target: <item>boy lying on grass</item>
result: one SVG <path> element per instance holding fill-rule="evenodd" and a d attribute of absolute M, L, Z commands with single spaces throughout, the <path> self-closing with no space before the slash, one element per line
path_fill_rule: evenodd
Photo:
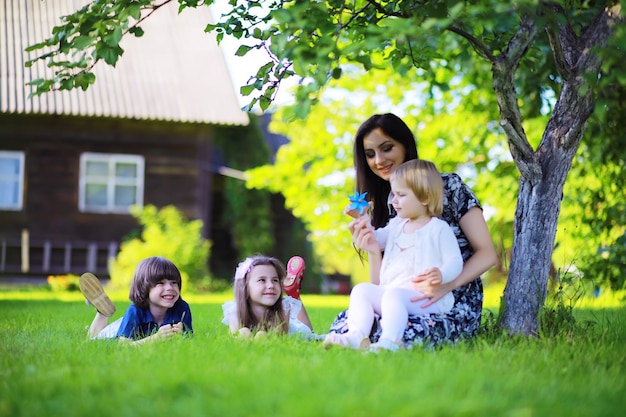
<path fill-rule="evenodd" d="M 129 298 L 132 303 L 125 312 L 124 316 L 109 324 L 108 320 L 116 311 L 115 306 L 105 292 L 97 277 L 90 273 L 85 273 L 80 277 L 79 284 L 81 291 L 89 303 L 95 307 L 97 311 L 88 332 L 88 336 L 93 339 L 109 339 L 116 338 L 136 344 L 144 343 L 148 341 L 168 339 L 177 335 L 193 333 L 191 312 L 188 304 L 180 296 L 182 281 L 178 268 L 170 261 L 162 257 L 150 257 L 140 262 L 135 272 L 130 290 Z"/>

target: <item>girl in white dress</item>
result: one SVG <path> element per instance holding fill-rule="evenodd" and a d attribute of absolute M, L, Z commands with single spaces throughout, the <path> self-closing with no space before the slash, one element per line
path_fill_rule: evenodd
<path fill-rule="evenodd" d="M 228 325 L 231 333 L 244 337 L 258 336 L 271 332 L 294 335 L 299 335 L 309 339 L 315 338 L 310 320 L 302 302 L 299 298 L 300 287 L 304 270 L 304 261 L 299 257 L 292 257 L 288 263 L 288 277 L 282 263 L 277 258 L 261 255 L 256 255 L 247 258 L 239 264 L 235 272 L 234 281 L 235 300 L 224 303 L 223 308 L 224 315 L 222 323 Z M 296 286 L 290 285 L 288 289 L 293 296 L 289 295 L 283 298 L 284 282 L 285 278 L 290 283 L 297 282 Z"/>
<path fill-rule="evenodd" d="M 353 288 L 350 297 L 348 324 L 349 331 L 345 334 L 329 333 L 324 342 L 325 346 L 338 345 L 347 347 L 395 350 L 403 346 L 403 335 L 409 315 L 440 314 L 450 312 L 454 303 L 452 292 L 426 307 L 423 302 L 414 302 L 423 295 L 413 288 L 412 280 L 419 275 L 435 284 L 451 282 L 461 273 L 463 261 L 458 243 L 453 231 L 446 222 L 437 218 L 442 213 L 443 201 L 443 184 L 441 176 L 432 162 L 423 160 L 412 160 L 402 164 L 392 172 L 390 179 L 392 195 L 392 204 L 397 214 L 388 225 L 375 231 L 371 226 L 355 242 L 356 246 L 367 252 L 370 265 L 370 282 L 358 284 Z M 381 318 L 382 334 L 378 342 L 370 346 L 368 337 L 377 313 Z"/>

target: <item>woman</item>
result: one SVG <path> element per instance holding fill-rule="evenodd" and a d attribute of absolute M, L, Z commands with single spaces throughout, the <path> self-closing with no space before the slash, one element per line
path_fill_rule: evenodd
<path fill-rule="evenodd" d="M 439 300 L 449 292 L 453 293 L 455 300 L 452 310 L 447 314 L 416 316 L 409 316 L 409 324 L 404 333 L 405 346 L 409 347 L 415 344 L 426 344 L 435 346 L 445 342 L 455 342 L 464 337 L 472 337 L 480 327 L 482 310 L 483 292 L 480 275 L 497 263 L 497 256 L 479 202 L 471 190 L 456 174 L 442 174 L 444 185 L 444 206 L 441 218 L 451 226 L 459 244 L 464 262 L 461 274 L 449 283 L 432 284 L 422 275 L 413 280 L 414 288 L 425 295 L 413 299 L 425 308 Z M 376 237 L 381 247 L 385 247 L 387 223 L 396 215 L 390 205 L 390 187 L 389 180 L 392 170 L 404 162 L 418 157 L 414 136 L 406 124 L 393 113 L 372 116 L 360 126 L 355 137 L 354 150 L 354 161 L 357 178 L 357 188 L 360 193 L 367 192 L 372 204 L 371 222 L 376 231 Z M 356 243 L 368 229 L 367 217 L 355 219 L 349 226 Z M 347 333 L 347 312 L 343 311 L 331 325 L 330 333 Z M 373 327 L 370 340 L 375 343 L 382 332 L 377 320 Z M 359 215 L 352 211 L 354 218 Z"/>

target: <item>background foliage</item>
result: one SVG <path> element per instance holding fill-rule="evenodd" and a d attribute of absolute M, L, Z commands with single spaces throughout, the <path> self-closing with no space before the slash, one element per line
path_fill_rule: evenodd
<path fill-rule="evenodd" d="M 220 245 L 232 244 L 237 253 L 235 260 L 214 271 L 230 281 L 234 267 L 239 261 L 252 254 L 263 253 L 276 257 L 286 264 L 289 258 L 294 255 L 303 256 L 307 263 L 307 277 L 303 287 L 309 291 L 319 291 L 321 272 L 311 244 L 308 239 L 309 234 L 301 220 L 284 209 L 283 198 L 279 190 L 253 188 L 247 181 L 223 175 L 222 182 L 224 200 L 213 203 L 224 206 L 222 210 L 226 215 L 219 219 L 223 228 L 231 233 L 231 242 L 213 242 Z M 274 158 L 263 129 L 263 122 L 260 116 L 249 113 L 250 125 L 245 127 L 217 127 L 214 145 L 220 152 L 221 164 L 227 167 L 245 171 L 270 163 Z"/>
<path fill-rule="evenodd" d="M 269 51 L 268 59 L 240 91 L 251 96 L 251 104 L 267 109 L 282 79 L 298 74 L 303 77 L 294 94 L 297 105 L 283 112 L 288 119 L 307 116 L 320 100 L 331 107 L 324 117 L 311 116 L 311 125 L 294 124 L 282 130 L 291 138 L 306 137 L 314 144 L 300 145 L 297 151 L 283 150 L 281 158 L 294 159 L 294 170 L 256 171 L 250 183 L 255 187 L 280 188 L 270 174 L 277 173 L 289 205 L 315 232 L 312 238 L 326 271 L 346 271 L 355 263 L 344 233 L 329 226 L 345 224 L 340 213 L 345 204 L 342 200 L 353 188 L 348 179 L 349 139 L 360 122 L 373 112 L 392 111 L 404 116 L 419 136 L 421 156 L 435 160 L 442 171 L 458 171 L 477 192 L 488 213 L 490 226 L 504 265 L 509 261 L 512 224 L 509 210 L 514 204 L 518 174 L 505 147 L 496 110 L 489 60 L 504 54 L 521 21 L 530 16 L 540 30 L 514 72 L 517 103 L 527 139 L 533 150 L 537 149 L 549 114 L 554 109 L 565 75 L 556 61 L 549 41 L 558 26 L 567 23 L 572 32 L 564 35 L 577 37 L 602 9 L 625 1 L 590 2 L 562 0 L 549 2 L 526 0 L 509 4 L 491 0 L 480 3 L 395 1 L 229 2 L 230 9 L 214 24 L 209 24 L 206 30 L 216 30 L 219 39 L 230 35 L 242 41 L 238 56 L 259 48 Z M 600 73 L 589 85 L 597 87 L 597 105 L 563 194 L 562 210 L 552 260 L 556 269 L 573 265 L 594 279 L 603 279 L 616 288 L 624 284 L 623 264 L 624 208 L 622 199 L 624 134 L 617 116 L 623 114 L 625 75 L 623 63 L 625 31 L 623 21 L 618 21 L 607 47 L 596 51 L 604 62 Z M 28 48 L 32 51 L 46 51 L 40 58 L 56 69 L 54 79 L 33 81 L 37 95 L 53 88 L 85 88 L 95 80 L 88 71 L 98 59 L 114 65 L 123 52 L 118 46 L 123 33 L 141 36 L 140 20 L 164 4 L 146 0 L 122 0 L 115 2 L 95 2 L 65 19 L 48 40 Z M 319 94 L 335 79 L 349 96 L 333 105 Z M 213 1 L 178 0 L 179 8 L 206 6 Z M 372 78 L 360 78 L 360 70 L 372 74 Z M 346 121 L 332 121 L 334 115 L 343 115 Z M 306 173 L 294 183 L 294 172 Z"/>
<path fill-rule="evenodd" d="M 225 201 L 215 203 L 225 205 L 224 211 L 230 214 L 222 219 L 227 228 L 231 230 L 234 244 L 238 251 L 238 257 L 242 258 L 254 252 L 268 253 L 273 249 L 275 241 L 272 231 L 270 194 L 264 190 L 249 190 L 244 180 L 230 177 L 224 177 L 224 191 Z M 271 157 L 270 149 L 264 139 L 258 118 L 250 114 L 250 125 L 245 127 L 218 127 L 216 131 L 214 146 L 221 151 L 224 166 L 243 171 L 269 162 Z"/>
<path fill-rule="evenodd" d="M 110 269 L 111 277 L 111 286 L 115 289 L 129 289 L 135 270 L 140 261 L 151 256 L 162 256 L 173 262 L 180 271 L 184 284 L 196 289 L 207 287 L 211 282 L 207 266 L 207 262 L 210 255 L 210 243 L 201 237 L 202 222 L 198 220 L 189 221 L 173 206 L 169 206 L 159 209 L 151 205 L 147 205 L 140 209 L 136 207 L 132 209 L 132 213 L 137 219 L 142 228 L 138 236 L 124 241 L 116 258 L 111 261 Z"/>

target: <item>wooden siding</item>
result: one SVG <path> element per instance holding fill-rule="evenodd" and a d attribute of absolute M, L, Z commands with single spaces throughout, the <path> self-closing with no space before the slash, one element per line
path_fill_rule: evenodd
<path fill-rule="evenodd" d="M 22 211 L 0 211 L 0 239 L 18 239 L 23 230 L 28 230 L 33 241 L 75 241 L 94 242 L 106 246 L 110 241 L 117 242 L 138 226 L 132 215 L 118 214 L 80 213 L 78 208 L 79 160 L 82 152 L 137 154 L 145 157 L 145 180 L 144 203 L 160 207 L 173 204 L 189 218 L 207 220 L 203 218 L 210 210 L 200 204 L 210 204 L 209 199 L 198 199 L 200 195 L 210 194 L 211 190 L 205 188 L 208 182 L 200 177 L 213 174 L 204 169 L 208 163 L 210 155 L 203 155 L 208 147 L 213 130 L 208 124 L 201 129 L 190 129 L 186 124 L 94 119 L 88 121 L 64 118 L 58 119 L 40 116 L 0 117 L 0 133 L 2 150 L 25 151 L 25 174 L 24 205 Z"/>

